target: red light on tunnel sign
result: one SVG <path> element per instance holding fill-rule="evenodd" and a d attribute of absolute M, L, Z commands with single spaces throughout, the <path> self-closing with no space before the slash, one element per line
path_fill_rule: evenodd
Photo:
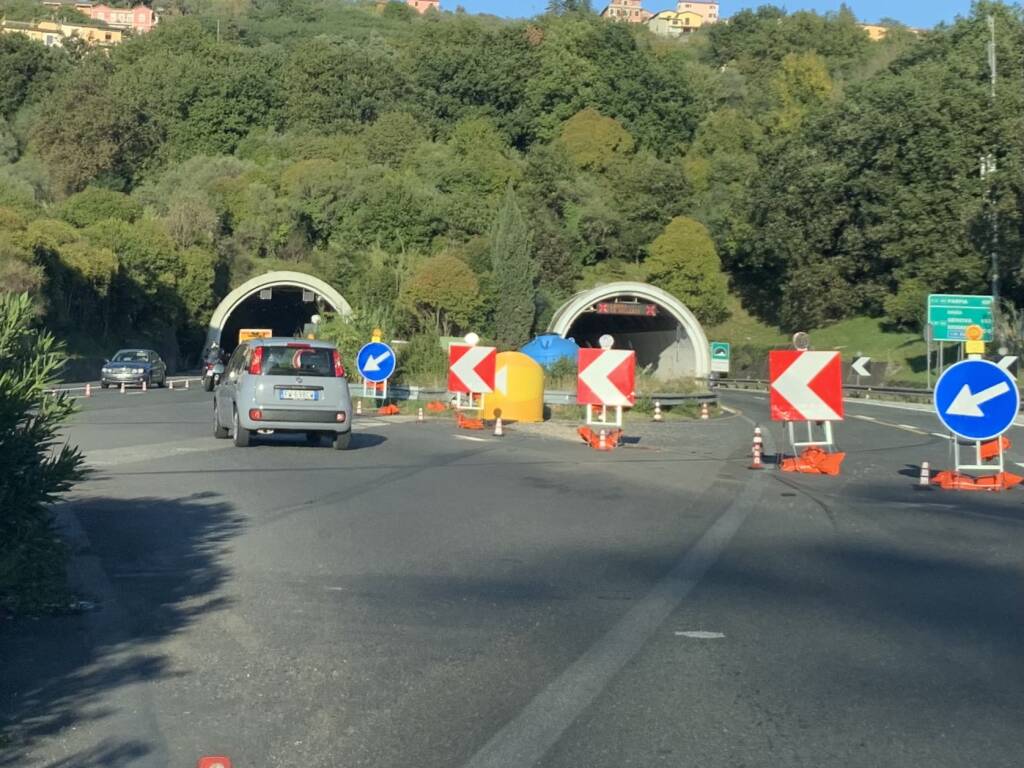
<path fill-rule="evenodd" d="M 654 304 L 641 303 L 637 302 L 601 302 L 596 305 L 596 313 L 601 314 L 627 316 L 635 316 L 656 317 L 658 313 L 658 306 Z"/>
<path fill-rule="evenodd" d="M 232 763 L 229 757 L 223 756 L 205 756 L 198 759 L 197 768 L 232 768 Z"/>

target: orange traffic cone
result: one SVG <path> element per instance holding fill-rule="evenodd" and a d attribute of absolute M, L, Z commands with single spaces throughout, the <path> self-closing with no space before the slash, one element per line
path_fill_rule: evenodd
<path fill-rule="evenodd" d="M 654 406 L 653 422 L 662 422 L 663 419 L 662 414 L 660 403 L 659 401 L 655 401 Z"/>
<path fill-rule="evenodd" d="M 84 397 L 89 398 L 87 397 L 91 397 L 91 384 L 87 383 L 85 386 Z"/>
<path fill-rule="evenodd" d="M 422 407 L 420 407 L 419 409 L 418 407 L 417 418 L 417 422 L 420 423 L 424 422 L 424 412 Z"/>
<path fill-rule="evenodd" d="M 503 426 L 502 419 L 499 415 L 495 420 L 494 437 L 503 437 Z"/>
<path fill-rule="evenodd" d="M 702 402 L 701 407 L 701 420 L 705 421 L 709 420 L 709 410 L 708 406 L 706 402 Z"/>
<path fill-rule="evenodd" d="M 358 416 L 363 416 L 362 402 L 361 400 L 357 400 L 356 407 L 356 415 Z"/>

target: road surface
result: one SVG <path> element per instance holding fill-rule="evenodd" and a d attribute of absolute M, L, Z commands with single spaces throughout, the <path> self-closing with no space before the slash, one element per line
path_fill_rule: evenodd
<path fill-rule="evenodd" d="M 367 417 L 357 422 L 353 451 L 341 453 L 284 439 L 242 450 L 211 437 L 210 394 L 191 390 L 94 394 L 69 431 L 95 469 L 60 508 L 76 550 L 74 580 L 98 606 L 73 617 L 0 623 L 1 766 L 192 766 L 202 754 L 227 754 L 242 768 L 297 766 L 411 768 L 698 766 L 894 766 L 1019 766 L 1024 749 L 1024 491 L 993 495 L 915 491 L 918 464 L 948 464 L 949 445 L 931 414 L 853 403 L 836 437 L 848 456 L 839 479 L 748 471 L 752 424 L 764 425 L 770 452 L 783 444 L 761 394 L 727 393 L 734 416 L 708 422 L 644 425 L 640 442 L 604 455 L 573 441 L 509 429 L 504 439 L 457 431 L 448 419 L 421 424 Z"/>

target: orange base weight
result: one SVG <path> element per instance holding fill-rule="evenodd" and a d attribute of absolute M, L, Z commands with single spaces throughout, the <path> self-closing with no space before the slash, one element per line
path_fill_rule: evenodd
<path fill-rule="evenodd" d="M 623 433 L 622 429 L 606 432 L 603 447 L 600 434 L 587 427 L 578 427 L 578 433 L 585 443 L 595 450 L 610 452 L 616 448 L 621 440 Z"/>
<path fill-rule="evenodd" d="M 397 415 L 400 414 L 400 410 L 398 406 L 392 404 L 392 405 L 385 406 L 378 409 L 377 413 L 381 416 Z"/>
<path fill-rule="evenodd" d="M 444 412 L 447 408 L 446 404 L 440 401 L 432 401 L 427 403 L 426 410 L 433 413 L 439 413 Z"/>
<path fill-rule="evenodd" d="M 461 429 L 476 430 L 482 430 L 486 427 L 482 419 L 471 419 L 467 418 L 461 413 L 456 412 L 456 417 L 457 427 Z"/>
<path fill-rule="evenodd" d="M 932 479 L 932 484 L 940 486 L 944 490 L 987 491 L 999 491 L 1008 490 L 1024 482 L 1024 478 L 1007 472 L 975 478 L 971 476 L 951 471 L 944 471 L 936 474 Z"/>
<path fill-rule="evenodd" d="M 836 476 L 840 475 L 841 464 L 845 458 L 846 453 L 829 453 L 819 448 L 811 447 L 805 450 L 798 456 L 783 460 L 779 468 L 784 472 L 790 472 Z"/>

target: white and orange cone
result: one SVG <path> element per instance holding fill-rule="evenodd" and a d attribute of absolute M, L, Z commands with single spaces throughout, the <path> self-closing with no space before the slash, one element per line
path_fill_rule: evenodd
<path fill-rule="evenodd" d="M 363 415 L 362 406 L 362 402 L 361 400 L 357 400 L 356 407 L 356 414 L 357 416 L 361 416 Z"/>
<path fill-rule="evenodd" d="M 420 423 L 424 422 L 424 412 L 422 407 L 421 406 L 418 410 L 417 415 L 417 422 L 421 422 Z"/>
<path fill-rule="evenodd" d="M 495 420 L 494 437 L 503 437 L 503 426 L 502 419 L 499 415 Z"/>
<path fill-rule="evenodd" d="M 91 397 L 91 384 L 87 383 L 85 386 L 84 397 L 87 397 L 85 398 Z"/>
<path fill-rule="evenodd" d="M 922 461 L 920 469 L 920 473 L 918 487 L 921 488 L 931 488 L 931 474 L 929 461 Z"/>
<path fill-rule="evenodd" d="M 709 420 L 709 411 L 708 406 L 706 402 L 702 402 L 701 407 L 701 420 Z"/>
<path fill-rule="evenodd" d="M 654 406 L 653 422 L 662 422 L 663 418 L 660 403 L 660 401 L 655 401 Z"/>
<path fill-rule="evenodd" d="M 126 386 L 124 382 L 121 382 L 120 387 L 120 394 L 125 394 L 126 390 Z"/>

